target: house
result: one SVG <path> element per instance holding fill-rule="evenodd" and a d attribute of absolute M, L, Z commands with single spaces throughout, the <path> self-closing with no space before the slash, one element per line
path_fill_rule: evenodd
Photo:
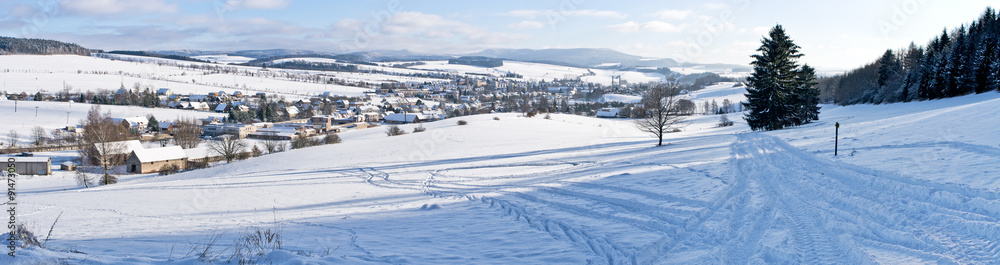
<path fill-rule="evenodd" d="M 174 128 L 176 124 L 176 122 L 171 122 L 162 121 L 158 122 L 158 127 L 161 133 L 162 132 L 168 133 L 172 131 L 173 131 Z"/>
<path fill-rule="evenodd" d="M 133 150 L 126 160 L 126 167 L 129 173 L 144 174 L 158 172 L 169 169 L 171 167 L 175 166 L 179 169 L 184 169 L 187 161 L 187 155 L 181 147 L 176 146 L 158 148 Z"/>
<path fill-rule="evenodd" d="M 161 88 L 157 90 L 157 95 L 169 96 L 173 95 L 171 89 L 167 88 Z"/>
<path fill-rule="evenodd" d="M 209 103 L 204 102 L 189 102 L 189 104 L 184 108 L 187 109 L 193 110 L 208 111 L 210 108 L 208 104 Z"/>
<path fill-rule="evenodd" d="M 120 118 L 113 118 L 112 120 L 116 123 L 120 124 L 127 128 L 131 131 L 138 132 L 142 132 L 146 129 L 149 119 L 145 117 L 137 116 L 136 117 Z"/>
<path fill-rule="evenodd" d="M 187 155 L 187 159 L 189 162 L 200 163 L 207 163 L 221 161 L 225 160 L 224 156 L 221 155 L 205 146 L 199 146 L 199 147 L 188 149 L 184 149 L 185 154 Z"/>
<path fill-rule="evenodd" d="M 51 157 L 2 157 L 6 161 L 14 160 L 15 172 L 20 175 L 51 175 Z"/>
<path fill-rule="evenodd" d="M 211 95 L 195 95 L 193 94 L 188 96 L 188 98 L 190 102 L 204 102 L 208 100 L 210 96 Z"/>
<path fill-rule="evenodd" d="M 250 124 L 221 123 L 211 123 L 204 126 L 204 134 L 210 136 L 231 135 L 236 136 L 239 138 L 246 138 L 250 134 L 256 131 L 258 128 Z"/>
<path fill-rule="evenodd" d="M 394 124 L 419 123 L 420 122 L 431 120 L 430 116 L 419 113 L 390 113 L 383 120 L 385 123 Z"/>
<path fill-rule="evenodd" d="M 231 105 L 226 103 L 222 103 L 218 105 L 217 105 L 214 111 L 218 113 L 226 113 L 230 112 L 230 109 Z"/>
<path fill-rule="evenodd" d="M 262 128 L 253 133 L 249 134 L 249 138 L 259 139 L 282 140 L 291 140 L 297 136 L 299 132 L 296 128 L 288 127 L 273 127 L 269 128 Z"/>
<path fill-rule="evenodd" d="M 621 110 L 617 108 L 602 108 L 596 113 L 596 117 L 601 118 L 620 118 L 620 114 L 619 116 Z"/>

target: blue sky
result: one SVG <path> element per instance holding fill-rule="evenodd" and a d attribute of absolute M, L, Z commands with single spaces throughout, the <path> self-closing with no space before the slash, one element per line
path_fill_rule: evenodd
<path fill-rule="evenodd" d="M 34 1 L 0 0 L 0 35 L 20 37 L 48 38 L 71 42 L 98 49 L 161 50 L 172 49 L 227 50 L 284 48 L 324 51 L 340 53 L 367 50 L 408 50 L 421 53 L 452 54 L 474 52 L 489 48 L 609 48 L 636 55 L 674 59 L 685 62 L 747 64 L 766 31 L 776 24 L 782 24 L 805 53 L 802 61 L 824 69 L 847 69 L 873 61 L 888 48 L 902 48 L 912 41 L 923 44 L 946 28 L 950 29 L 972 21 L 988 6 L 998 7 L 998 1 L 889 0 L 885 1 L 754 1 L 750 0 L 688 1 L 604 1 L 586 0 L 480 1 L 379 0 L 371 1 L 235 0 L 40 0 Z"/>

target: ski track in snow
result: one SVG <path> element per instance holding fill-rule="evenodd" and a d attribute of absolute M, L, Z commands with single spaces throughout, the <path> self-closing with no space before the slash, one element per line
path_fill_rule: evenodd
<path fill-rule="evenodd" d="M 557 161 L 468 166 L 445 169 L 406 171 L 406 174 L 424 174 L 426 179 L 394 179 L 393 174 L 374 167 L 356 168 L 357 177 L 371 185 L 384 188 L 418 190 L 432 197 L 453 198 L 485 203 L 502 215 L 527 224 L 560 240 L 566 240 L 596 255 L 590 262 L 600 264 L 720 263 L 873 264 L 887 262 L 874 257 L 887 255 L 931 263 L 990 264 L 1000 261 L 1000 245 L 994 240 L 1000 236 L 1000 194 L 968 187 L 917 180 L 819 158 L 766 134 L 747 133 L 738 135 L 730 148 L 727 176 L 715 176 L 702 170 L 659 163 L 633 163 L 631 157 L 595 162 L 577 162 Z M 626 187 L 573 180 L 599 169 L 607 170 L 621 164 L 654 166 L 718 179 L 727 184 L 710 202 Z M 533 173 L 487 177 L 453 176 L 448 171 L 529 167 L 560 167 Z M 617 238 L 609 228 L 634 229 L 659 238 L 639 245 Z M 920 143 L 907 146 L 949 146 L 995 156 L 995 148 L 951 143 Z M 785 244 L 766 244 L 776 240 Z"/>

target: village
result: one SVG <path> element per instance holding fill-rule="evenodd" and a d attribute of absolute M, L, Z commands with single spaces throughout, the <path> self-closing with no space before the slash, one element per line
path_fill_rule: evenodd
<path fill-rule="evenodd" d="M 632 94 L 635 86 L 619 79 L 610 86 L 584 82 L 576 78 L 549 81 L 523 81 L 491 76 L 470 75 L 438 83 L 392 82 L 373 87 L 362 96 L 343 96 L 328 92 L 293 100 L 263 92 L 247 93 L 238 90 L 188 94 L 176 93 L 170 88 L 154 88 L 137 83 L 129 90 L 123 82 L 117 90 L 71 92 L 67 89 L 54 93 L 0 93 L 0 100 L 15 101 L 15 112 L 17 101 L 34 101 L 136 106 L 148 108 L 169 109 L 209 115 L 203 119 L 170 120 L 152 115 L 129 117 L 108 113 L 111 121 L 128 132 L 127 140 L 96 143 L 84 147 L 85 124 L 69 125 L 47 133 L 33 132 L 29 144 L 19 144 L 13 131 L 7 137 L 14 139 L 0 145 L 0 152 L 19 156 L 17 169 L 21 175 L 51 175 L 53 165 L 66 172 L 89 167 L 92 173 L 97 173 L 102 166 L 109 165 L 111 173 L 122 174 L 170 173 L 204 167 L 226 160 L 225 154 L 212 148 L 212 144 L 234 138 L 244 142 L 236 157 L 242 159 L 283 151 L 289 148 L 304 148 L 311 144 L 296 144 L 295 140 L 328 138 L 342 132 L 391 125 L 420 123 L 467 115 L 506 112 L 525 113 L 567 113 L 608 118 L 627 117 L 621 109 L 628 109 L 638 101 L 632 96 L 620 101 L 606 101 L 601 96 L 607 94 Z M 55 166 L 52 158 L 34 153 L 49 151 L 69 152 L 81 149 L 97 149 L 99 159 L 63 158 Z M 179 134 L 187 134 L 186 138 L 195 138 L 195 144 L 181 144 Z M 99 145 L 114 145 L 105 155 Z"/>

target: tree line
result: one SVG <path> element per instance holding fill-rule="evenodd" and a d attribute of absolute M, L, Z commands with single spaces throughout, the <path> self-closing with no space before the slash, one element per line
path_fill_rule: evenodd
<path fill-rule="evenodd" d="M 912 43 L 906 48 L 899 50 L 888 50 L 876 61 L 844 74 L 822 79 L 819 83 L 824 99 L 841 105 L 869 103 L 888 103 L 938 99 L 992 91 L 1000 91 L 1000 34 L 1000 17 L 994 9 L 988 7 L 977 20 L 968 25 L 963 25 L 949 32 L 947 29 L 924 46 L 919 46 Z"/>
<path fill-rule="evenodd" d="M 90 56 L 90 50 L 76 44 L 51 40 L 4 37 L 0 36 L 0 55 L 7 55 L 26 54 L 41 55 L 70 54 Z"/>

